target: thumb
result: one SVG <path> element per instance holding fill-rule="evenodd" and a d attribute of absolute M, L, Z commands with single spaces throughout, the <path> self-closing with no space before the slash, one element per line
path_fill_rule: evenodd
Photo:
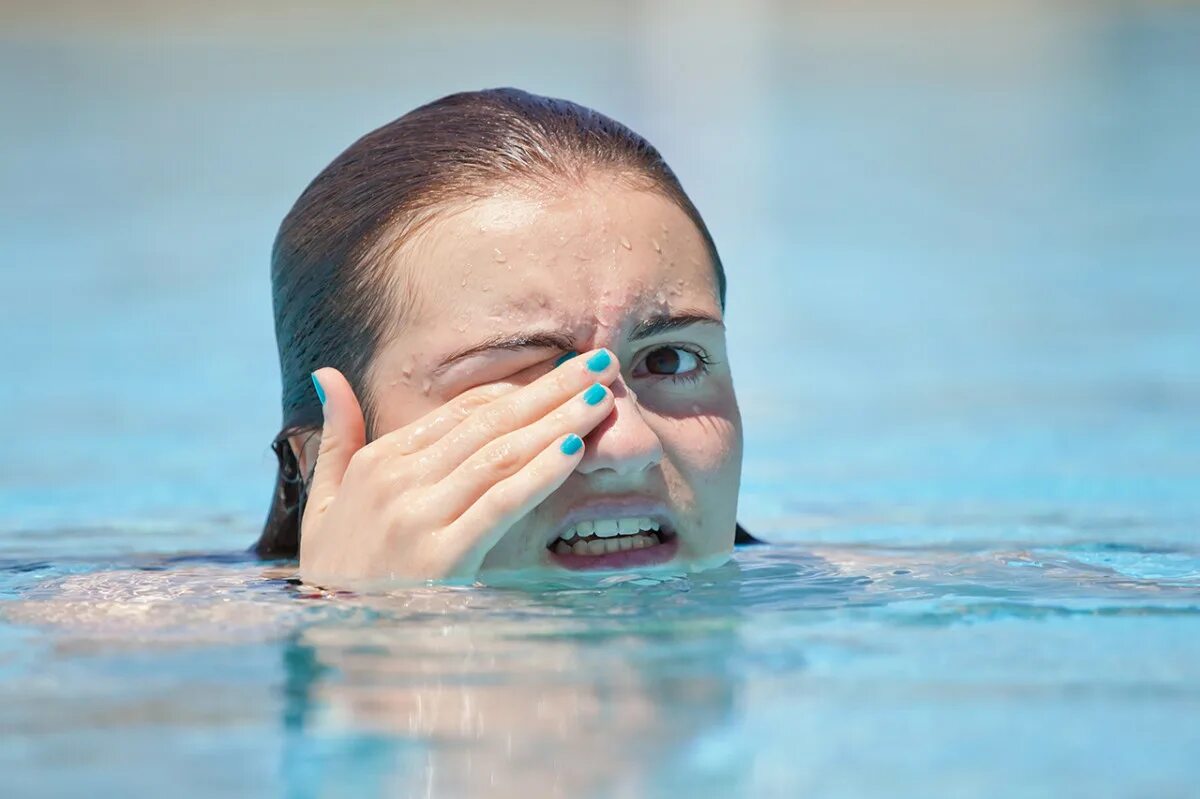
<path fill-rule="evenodd" d="M 327 366 L 312 373 L 314 387 L 322 403 L 324 423 L 312 480 L 308 493 L 306 516 L 309 510 L 319 514 L 332 502 L 341 485 L 352 456 L 365 445 L 365 425 L 362 410 L 351 386 L 342 373 Z"/>

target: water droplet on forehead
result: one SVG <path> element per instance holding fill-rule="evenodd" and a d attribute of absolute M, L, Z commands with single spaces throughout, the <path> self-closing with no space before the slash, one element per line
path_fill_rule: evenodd
<path fill-rule="evenodd" d="M 621 236 L 619 240 L 622 247 L 630 251 L 632 248 L 631 242 L 625 236 Z"/>
<path fill-rule="evenodd" d="M 655 239 L 651 239 L 652 246 L 656 252 L 661 254 L 662 251 L 660 243 Z"/>
<path fill-rule="evenodd" d="M 422 384 L 421 390 L 424 395 L 429 395 L 431 388 L 431 379 L 427 377 L 423 379 Z"/>
<path fill-rule="evenodd" d="M 502 263 L 507 261 L 506 256 L 498 248 L 494 248 L 494 261 Z"/>

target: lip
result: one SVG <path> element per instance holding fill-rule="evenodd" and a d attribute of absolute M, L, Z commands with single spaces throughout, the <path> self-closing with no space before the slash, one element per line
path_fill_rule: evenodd
<path fill-rule="evenodd" d="M 662 543 L 639 550 L 629 550 L 597 555 L 558 554 L 552 551 L 547 552 L 550 562 L 563 568 L 575 571 L 598 570 L 621 570 L 661 564 L 671 560 L 679 549 L 679 535 L 673 534 L 668 540 Z"/>
<path fill-rule="evenodd" d="M 667 562 L 675 556 L 679 548 L 678 528 L 667 506 L 661 501 L 646 497 L 610 497 L 585 501 L 571 508 L 545 543 L 547 558 L 552 565 L 574 571 L 599 570 L 620 570 L 655 565 Z M 547 547 L 578 522 L 599 519 L 647 517 L 659 523 L 662 528 L 670 532 L 670 537 L 661 543 L 644 549 L 626 550 L 598 555 L 558 554 Z"/>
<path fill-rule="evenodd" d="M 578 522 L 590 520 L 637 517 L 648 517 L 677 534 L 678 529 L 667 507 L 660 501 L 643 497 L 633 497 L 625 498 L 607 497 L 584 502 L 571 508 L 544 543 L 547 547 Z M 608 556 L 593 556 L 597 559 Z"/>

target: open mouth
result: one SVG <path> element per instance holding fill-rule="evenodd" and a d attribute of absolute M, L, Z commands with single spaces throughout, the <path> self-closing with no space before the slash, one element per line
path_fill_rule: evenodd
<path fill-rule="evenodd" d="M 658 520 L 646 516 L 581 521 L 569 528 L 547 546 L 553 562 L 569 569 L 619 569 L 665 562 L 673 556 L 677 548 L 677 539 L 673 530 Z"/>

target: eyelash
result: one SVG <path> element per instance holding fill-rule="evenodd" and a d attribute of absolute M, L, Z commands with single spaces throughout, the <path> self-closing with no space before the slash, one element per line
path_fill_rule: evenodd
<path fill-rule="evenodd" d="M 696 382 L 702 377 L 709 373 L 709 368 L 714 362 L 702 348 L 693 345 L 677 344 L 664 344 L 653 348 L 646 353 L 648 355 L 661 349 L 677 349 L 685 351 L 697 359 L 698 365 L 691 373 L 683 375 L 652 375 L 661 379 L 668 379 L 677 384 L 683 384 Z"/>

